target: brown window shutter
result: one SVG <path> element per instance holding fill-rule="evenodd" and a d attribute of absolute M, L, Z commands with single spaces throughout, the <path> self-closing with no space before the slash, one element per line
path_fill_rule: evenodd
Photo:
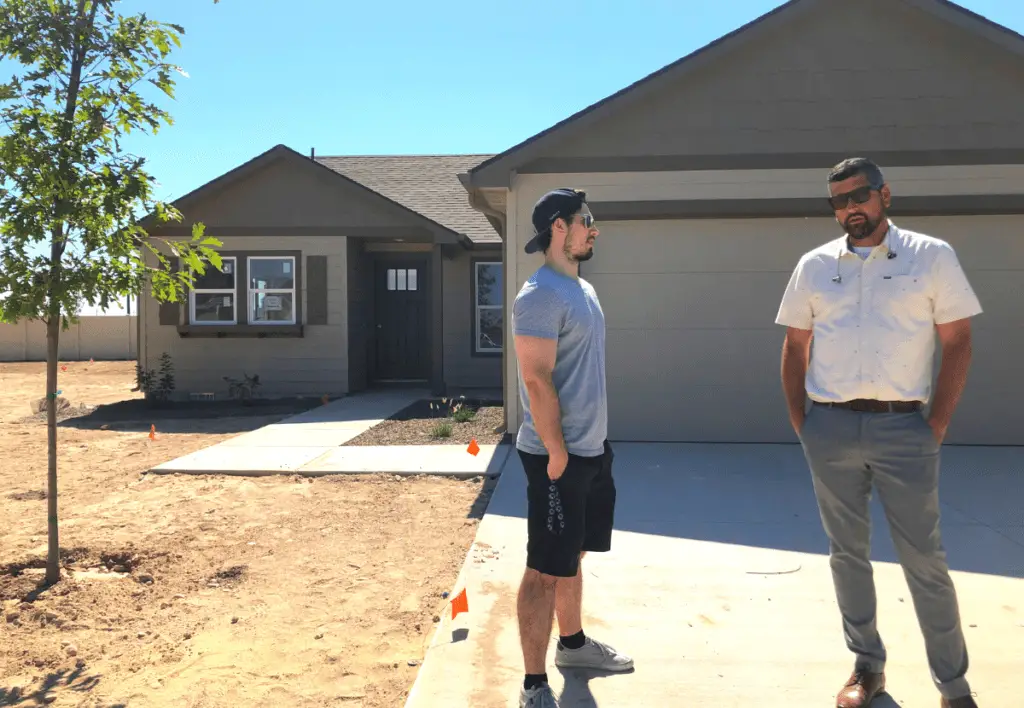
<path fill-rule="evenodd" d="M 175 302 L 163 302 L 159 304 L 159 325 L 166 325 L 175 326 L 179 324 L 179 310 L 181 303 Z"/>
<path fill-rule="evenodd" d="M 180 307 L 184 304 L 180 302 L 159 302 L 159 324 L 162 326 L 177 326 L 179 323 Z M 169 261 L 170 268 L 174 271 L 181 270 L 181 262 L 179 258 L 171 257 Z M 188 297 L 187 290 L 184 297 Z"/>
<path fill-rule="evenodd" d="M 328 295 L 327 272 L 327 256 L 308 256 L 306 264 L 306 295 L 307 299 L 306 318 L 306 325 L 328 325 Z"/>

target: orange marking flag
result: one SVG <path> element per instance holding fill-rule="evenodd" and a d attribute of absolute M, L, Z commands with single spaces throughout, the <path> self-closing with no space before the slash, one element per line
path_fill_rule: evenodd
<path fill-rule="evenodd" d="M 465 588 L 451 601 L 452 613 L 452 620 L 460 613 L 469 611 L 467 595 Z"/>
<path fill-rule="evenodd" d="M 155 424 L 151 424 L 151 429 L 149 435 L 149 439 L 154 441 L 156 437 Z"/>
<path fill-rule="evenodd" d="M 477 443 L 475 439 L 473 439 L 467 448 L 467 452 L 472 455 L 475 456 L 480 452 L 480 448 Z"/>

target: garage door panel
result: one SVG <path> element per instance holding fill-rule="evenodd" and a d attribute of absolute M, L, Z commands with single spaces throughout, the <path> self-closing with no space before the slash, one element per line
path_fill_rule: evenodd
<path fill-rule="evenodd" d="M 664 380 L 648 377 L 629 386 L 609 386 L 609 436 L 611 440 L 709 442 L 796 442 L 797 438 L 789 425 L 787 411 L 781 387 L 775 386 L 776 393 L 752 395 L 748 387 L 722 387 L 718 385 L 694 385 L 676 380 Z"/>
<path fill-rule="evenodd" d="M 989 329 L 1024 329 L 1024 272 L 1016 270 L 989 271 L 966 271 L 967 276 L 981 304 L 984 311 L 975 321 L 975 327 Z M 1018 333 L 1018 341 L 1020 336 L 1023 332 Z"/>
<path fill-rule="evenodd" d="M 996 382 L 978 378 L 972 374 L 961 398 L 949 429 L 946 441 L 951 444 L 1014 445 L 1024 445 L 1024 426 L 1021 414 L 1021 401 L 1024 397 L 1024 384 L 1019 375 L 1002 385 Z"/>
<path fill-rule="evenodd" d="M 789 427 L 779 374 L 783 329 L 773 322 L 790 273 L 803 253 L 838 234 L 833 220 L 751 219 L 604 223 L 594 259 L 583 265 L 583 275 L 596 286 L 606 317 L 610 436 L 617 440 L 755 442 L 793 442 L 797 439 Z M 952 242 L 986 312 L 975 320 L 974 356 L 971 374 L 949 433 L 949 443 L 1024 444 L 1024 375 L 1020 374 L 1024 351 L 1024 218 L 1018 216 L 896 220 L 900 223 Z"/>
<path fill-rule="evenodd" d="M 675 382 L 682 386 L 706 386 L 714 383 L 742 388 L 748 392 L 759 392 L 767 388 L 778 388 L 783 330 L 779 327 L 773 329 L 753 330 L 608 330 L 607 335 L 606 369 L 609 386 L 628 386 L 640 381 Z"/>
<path fill-rule="evenodd" d="M 972 358 L 968 386 L 972 386 L 976 382 L 990 381 L 1000 386 L 1008 386 L 1018 384 L 1024 386 L 1024 327 L 1015 330 L 1001 329 L 976 329 L 972 334 Z M 937 367 L 941 360 L 941 351 L 937 351 Z"/>
<path fill-rule="evenodd" d="M 669 328 L 772 328 L 789 277 L 788 273 L 739 273 L 633 274 L 601 274 L 588 279 L 596 289 L 604 312 L 608 328 L 646 329 Z"/>
<path fill-rule="evenodd" d="M 583 266 L 584 277 L 588 279 L 602 273 L 692 273 L 777 271 L 791 273 L 801 254 L 827 241 L 842 236 L 837 223 L 830 219 L 781 219 L 758 223 L 747 219 L 729 220 L 657 221 L 628 221 L 597 224 L 600 232 L 595 248 L 594 257 Z"/>
<path fill-rule="evenodd" d="M 1020 216 L 1005 215 L 999 216 L 915 217 L 894 218 L 894 222 L 905 228 L 930 235 L 948 242 L 956 251 L 958 259 L 969 275 L 975 270 L 994 270 L 1019 269 L 1024 267 L 1024 221 Z"/>

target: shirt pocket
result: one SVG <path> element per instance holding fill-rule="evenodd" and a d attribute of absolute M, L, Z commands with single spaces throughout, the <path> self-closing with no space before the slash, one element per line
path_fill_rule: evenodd
<path fill-rule="evenodd" d="M 931 320 L 932 310 L 932 301 L 927 281 L 918 274 L 907 273 L 879 277 L 873 289 L 873 304 L 876 311 L 905 325 L 917 324 Z"/>

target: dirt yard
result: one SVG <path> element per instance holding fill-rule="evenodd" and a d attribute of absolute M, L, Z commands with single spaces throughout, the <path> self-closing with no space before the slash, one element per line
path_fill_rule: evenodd
<path fill-rule="evenodd" d="M 171 708 L 343 706 L 374 708 L 402 706 L 430 637 L 470 545 L 493 482 L 371 476 L 318 479 L 160 476 L 143 474 L 155 465 L 282 418 L 271 408 L 248 411 L 244 417 L 160 418 L 158 411 L 134 421 L 104 422 L 94 415 L 64 420 L 59 427 L 60 515 L 65 579 L 40 593 L 46 547 L 46 423 L 29 408 L 44 392 L 43 365 L 0 363 L 0 706 L 162 707 Z M 69 362 L 58 386 L 74 408 L 136 398 L 132 363 Z M 141 402 L 120 405 L 146 412 Z M 156 425 L 156 440 L 149 440 L 150 424 Z"/>

